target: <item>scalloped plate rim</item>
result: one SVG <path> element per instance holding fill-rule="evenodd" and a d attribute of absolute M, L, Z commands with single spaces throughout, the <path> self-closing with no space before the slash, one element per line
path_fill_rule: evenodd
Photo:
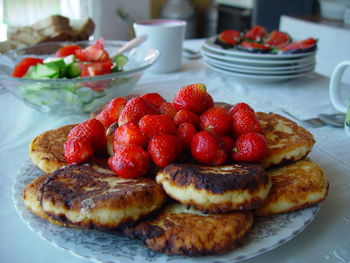
<path fill-rule="evenodd" d="M 21 189 L 20 180 L 24 175 L 23 173 L 25 169 L 30 169 L 33 173 L 34 169 L 38 175 L 43 174 L 31 162 L 30 160 L 26 160 L 17 173 L 12 188 L 12 198 L 16 209 L 21 219 L 28 227 L 32 231 L 36 233 L 45 240 L 49 241 L 52 245 L 81 258 L 90 260 L 94 262 L 109 262 L 113 259 L 113 262 L 133 262 L 133 260 L 127 259 L 125 261 L 121 258 L 110 256 L 106 258 L 102 258 L 91 252 L 91 249 L 84 249 L 88 251 L 77 250 L 76 248 L 69 247 L 69 242 L 58 242 L 61 240 L 54 240 L 46 233 L 41 229 L 36 228 L 33 224 L 39 223 L 43 223 L 58 229 L 63 233 L 67 233 L 69 231 L 97 231 L 95 230 L 85 230 L 61 227 L 50 223 L 38 217 L 33 215 L 25 208 L 21 198 L 23 187 Z M 174 256 L 156 253 L 160 255 L 159 259 L 149 260 L 142 258 L 144 262 L 166 262 L 170 261 L 177 262 L 213 262 L 228 262 L 232 263 L 247 259 L 252 258 L 272 250 L 289 241 L 302 232 L 314 219 L 320 208 L 320 205 L 316 205 L 309 208 L 286 214 L 280 216 L 287 217 L 296 213 L 301 213 L 301 216 L 307 216 L 299 226 L 292 231 L 288 230 L 287 228 L 283 228 L 282 231 L 289 231 L 289 234 L 282 238 L 278 238 L 278 240 L 273 242 L 273 244 L 262 246 L 250 253 L 243 253 L 236 255 L 235 254 L 241 247 L 222 255 L 218 255 L 203 257 L 192 257 Z M 26 214 L 32 217 L 34 221 L 28 221 L 25 217 Z M 132 240 L 129 242 L 138 242 L 138 245 L 142 247 L 139 241 Z M 213 261 L 208 261 L 211 257 Z M 300 215 L 297 219 L 301 220 Z M 147 248 L 142 248 L 147 250 Z"/>

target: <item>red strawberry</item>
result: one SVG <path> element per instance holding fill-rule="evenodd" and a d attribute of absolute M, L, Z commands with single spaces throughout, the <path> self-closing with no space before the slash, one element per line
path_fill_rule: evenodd
<path fill-rule="evenodd" d="M 221 136 L 221 140 L 227 153 L 231 153 L 233 148 L 234 148 L 234 143 L 235 143 L 233 138 L 230 136 L 223 136 L 222 138 Z"/>
<path fill-rule="evenodd" d="M 238 111 L 232 115 L 232 120 L 233 134 L 237 137 L 243 134 L 251 132 L 257 132 L 262 134 L 264 132 L 263 131 L 259 122 L 254 112 L 252 112 L 248 110 L 242 110 Z"/>
<path fill-rule="evenodd" d="M 128 122 L 133 121 L 138 122 L 143 116 L 148 115 L 154 115 L 159 114 L 159 112 L 157 108 L 147 102 L 147 101 L 140 97 L 136 97 L 131 99 L 130 99 L 120 113 L 118 120 L 118 125 L 120 126 Z"/>
<path fill-rule="evenodd" d="M 150 137 L 157 135 L 164 134 L 176 134 L 177 127 L 175 121 L 170 118 L 164 115 L 147 115 L 143 117 L 142 117 L 139 122 L 139 127 L 142 133 Z"/>
<path fill-rule="evenodd" d="M 174 119 L 176 112 L 177 112 L 173 104 L 169 102 L 165 101 L 166 102 L 163 102 L 161 106 L 159 108 L 160 113 L 163 115 L 165 115 L 171 118 L 172 119 Z"/>
<path fill-rule="evenodd" d="M 127 102 L 127 100 L 123 98 L 114 98 L 108 103 L 103 111 L 96 116 L 96 119 L 100 121 L 103 124 L 105 128 L 107 128 L 113 123 L 117 121 L 120 113 L 122 109 L 123 109 Z"/>
<path fill-rule="evenodd" d="M 66 161 L 70 164 L 74 163 L 77 164 L 87 161 L 91 158 L 94 152 L 90 141 L 85 137 L 75 137 L 70 139 L 65 142 L 63 147 L 64 149 L 64 154 Z"/>
<path fill-rule="evenodd" d="M 173 103 L 177 111 L 184 109 L 191 111 L 196 114 L 200 114 L 206 110 L 214 106 L 213 100 L 209 93 L 207 93 L 205 85 L 201 83 L 195 83 L 197 84 L 192 84 L 181 88 L 176 94 L 174 98 Z"/>
<path fill-rule="evenodd" d="M 197 127 L 199 126 L 199 117 L 194 113 L 188 110 L 179 110 L 175 115 L 174 120 L 177 125 L 181 124 L 186 122 L 191 123 Z"/>
<path fill-rule="evenodd" d="M 228 110 L 224 108 L 218 107 L 214 107 L 204 112 L 200 117 L 200 126 L 202 130 L 206 130 L 218 135 L 223 135 L 227 134 L 231 131 L 232 123 L 232 119 L 228 112 Z"/>
<path fill-rule="evenodd" d="M 148 172 L 150 161 L 149 157 L 149 153 L 141 147 L 137 145 L 129 145 L 127 146 L 123 146 L 118 148 L 114 155 L 108 159 L 108 164 L 111 170 L 117 175 L 123 178 L 137 178 L 144 175 Z"/>
<path fill-rule="evenodd" d="M 93 118 L 91 118 L 79 124 L 72 129 L 68 135 L 68 139 L 85 137 L 91 142 L 93 149 L 97 150 L 104 149 L 106 146 L 107 141 L 106 136 L 105 129 L 101 122 Z"/>
<path fill-rule="evenodd" d="M 163 134 L 155 136 L 149 141 L 148 148 L 148 152 L 150 153 L 152 161 L 158 166 L 160 167 L 164 167 L 168 164 L 174 162 L 180 156 L 182 149 L 181 141 L 175 136 L 174 135 L 166 134 Z"/>
<path fill-rule="evenodd" d="M 224 164 L 227 158 L 227 154 L 222 143 L 219 138 L 212 133 L 207 131 L 202 131 L 195 134 L 192 140 L 191 147 L 191 152 L 193 157 L 199 162 L 206 165 L 220 165 Z"/>
<path fill-rule="evenodd" d="M 250 132 L 242 135 L 238 137 L 235 143 L 232 153 L 232 160 L 239 162 L 258 162 L 262 160 L 266 156 L 268 152 L 267 143 L 264 136 L 262 134 L 254 132 Z"/>
<path fill-rule="evenodd" d="M 128 122 L 117 128 L 114 133 L 113 148 L 114 152 L 116 152 L 119 147 L 128 145 L 133 144 L 143 147 L 147 145 L 148 141 L 148 138 L 144 135 L 141 132 L 139 128 L 136 124 L 132 122 Z"/>
<path fill-rule="evenodd" d="M 157 108 L 159 108 L 165 101 L 165 100 L 160 94 L 156 93 L 147 93 L 140 96 L 140 97 L 144 99 L 149 103 Z"/>
<path fill-rule="evenodd" d="M 192 140 L 194 136 L 197 132 L 196 127 L 191 123 L 183 122 L 185 123 L 182 123 L 178 126 L 176 135 L 179 138 L 183 145 L 185 149 L 190 149 L 191 147 Z"/>
<path fill-rule="evenodd" d="M 254 112 L 253 108 L 250 107 L 247 103 L 241 102 L 239 103 L 238 103 L 232 106 L 229 110 L 230 117 L 231 116 L 236 112 L 240 110 L 248 110 Z"/>

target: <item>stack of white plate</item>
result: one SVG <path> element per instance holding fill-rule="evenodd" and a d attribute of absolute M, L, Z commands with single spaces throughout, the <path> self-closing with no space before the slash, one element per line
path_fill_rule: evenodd
<path fill-rule="evenodd" d="M 314 71 L 316 62 L 315 56 L 317 51 L 315 51 L 293 54 L 263 54 L 253 53 L 232 49 L 224 49 L 218 45 L 214 44 L 215 38 L 214 37 L 206 39 L 202 47 L 202 52 L 205 65 L 210 68 L 216 71 L 228 74 L 232 76 L 253 80 L 262 81 L 276 81 L 297 78 Z"/>

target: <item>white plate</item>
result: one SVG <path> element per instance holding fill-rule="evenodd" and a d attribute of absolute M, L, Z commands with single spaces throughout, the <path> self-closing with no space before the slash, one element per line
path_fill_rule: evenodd
<path fill-rule="evenodd" d="M 311 70 L 307 72 L 293 74 L 287 75 L 277 75 L 279 76 L 273 75 L 272 76 L 266 75 L 252 74 L 236 72 L 223 69 L 216 66 L 211 65 L 205 62 L 203 63 L 209 68 L 217 72 L 223 73 L 227 75 L 244 79 L 252 81 L 265 82 L 275 82 L 287 80 L 302 77 L 314 71 L 312 70 Z"/>
<path fill-rule="evenodd" d="M 270 54 L 252 53 L 239 50 L 233 48 L 231 49 L 225 49 L 218 45 L 214 43 L 215 41 L 216 36 L 204 40 L 206 41 L 203 44 L 204 47 L 214 52 L 227 55 L 234 56 L 249 58 L 260 59 L 277 59 L 275 60 L 284 59 L 292 59 L 299 58 L 312 55 L 315 55 L 316 51 L 312 51 L 300 53 L 292 54 L 285 54 L 281 53 L 275 54 Z"/>
<path fill-rule="evenodd" d="M 263 70 L 245 69 L 233 67 L 214 62 L 203 59 L 206 63 L 221 69 L 240 73 L 254 74 L 254 75 L 258 74 L 259 75 L 272 75 L 270 76 L 276 75 L 274 76 L 281 75 L 288 75 L 300 73 L 304 72 L 308 72 L 314 70 L 315 66 L 315 64 L 305 67 L 296 69 L 282 70 L 277 71 L 275 70 Z"/>
<path fill-rule="evenodd" d="M 212 52 L 204 47 L 201 48 L 203 56 L 207 56 L 215 59 L 237 63 L 239 63 L 247 65 L 259 65 L 264 66 L 262 65 L 269 66 L 273 65 L 277 66 L 290 65 L 310 62 L 315 60 L 315 56 L 308 56 L 300 58 L 283 60 L 258 59 L 252 58 L 236 57 L 224 55 L 221 55 L 217 53 Z"/>
<path fill-rule="evenodd" d="M 279 66 L 256 66 L 254 65 L 250 66 L 243 64 L 243 65 L 222 60 L 214 59 L 205 55 L 204 57 L 203 55 L 204 61 L 208 62 L 215 65 L 215 64 L 228 67 L 234 69 L 244 69 L 249 70 L 264 71 L 268 70 L 269 71 L 280 71 L 289 70 L 300 69 L 308 67 L 315 66 L 316 62 L 314 61 L 308 61 L 305 63 L 296 64 Z"/>
<path fill-rule="evenodd" d="M 199 262 L 204 263 L 217 261 L 233 263 L 259 255 L 275 248 L 290 240 L 300 233 L 313 220 L 319 209 L 319 205 L 295 212 L 269 217 L 259 219 L 254 223 L 254 227 L 245 240 L 242 246 L 227 254 L 216 256 L 197 257 L 171 256 L 153 252 L 142 246 L 140 241 L 128 239 L 116 231 L 108 231 L 86 230 L 62 227 L 50 223 L 30 213 L 24 206 L 21 196 L 23 189 L 28 183 L 43 173 L 28 160 L 20 170 L 17 175 L 13 186 L 13 199 L 15 203 L 15 207 L 23 221 L 34 231 L 54 245 L 81 257 L 98 262 L 169 262 Z"/>

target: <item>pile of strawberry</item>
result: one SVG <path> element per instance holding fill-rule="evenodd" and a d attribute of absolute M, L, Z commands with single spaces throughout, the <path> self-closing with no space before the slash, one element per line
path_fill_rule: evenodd
<path fill-rule="evenodd" d="M 176 94 L 172 103 L 167 101 L 157 93 L 147 93 L 129 100 L 122 98 L 115 98 L 108 103 L 102 112 L 94 118 L 89 119 L 72 129 L 64 146 L 64 154 L 68 163 L 81 163 L 89 160 L 96 151 L 106 151 L 107 145 L 106 129 L 114 123 L 118 122 L 118 127 L 114 133 L 112 142 L 113 154 L 108 160 L 109 167 L 119 176 L 126 178 L 134 178 L 142 176 L 148 172 L 151 162 L 160 167 L 164 167 L 168 164 L 178 161 L 183 156 L 190 155 L 198 164 L 211 165 L 222 165 L 228 162 L 259 162 L 267 155 L 267 144 L 261 127 L 253 109 L 246 103 L 239 103 L 228 109 L 221 107 L 215 107 L 213 99 L 206 89 L 205 84 L 197 83 L 182 87 Z"/>

